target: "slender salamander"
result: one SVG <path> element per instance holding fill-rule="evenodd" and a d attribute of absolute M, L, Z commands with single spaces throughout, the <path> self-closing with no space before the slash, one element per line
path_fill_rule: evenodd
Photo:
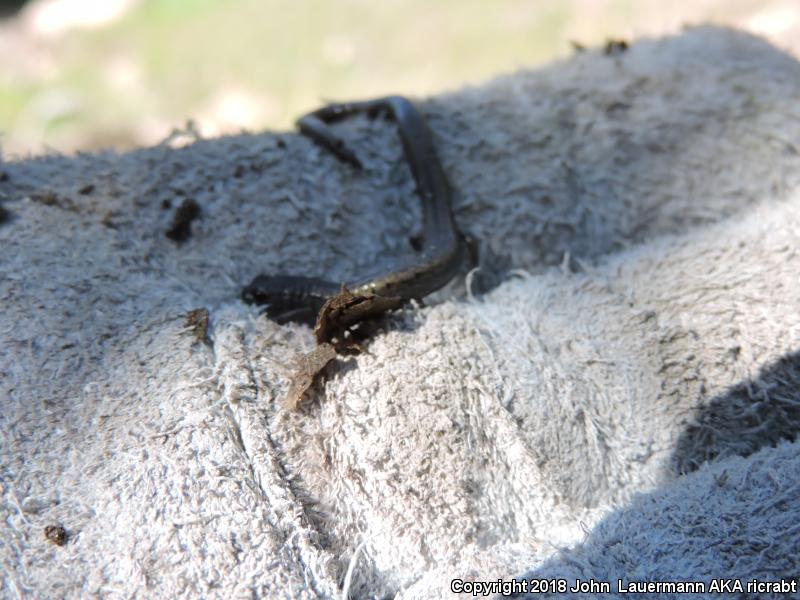
<path fill-rule="evenodd" d="M 452 192 L 437 155 L 430 131 L 423 117 L 409 100 L 399 95 L 374 100 L 328 105 L 300 118 L 297 122 L 300 132 L 333 153 L 341 160 L 360 169 L 361 162 L 330 129 L 329 124 L 362 112 L 372 117 L 385 113 L 396 122 L 404 153 L 421 199 L 423 227 L 421 249 L 414 258 L 402 262 L 394 269 L 358 279 L 346 285 L 353 297 L 366 297 L 373 295 L 405 301 L 421 298 L 447 284 L 458 272 L 465 258 L 466 248 L 464 237 L 457 228 L 452 213 Z M 268 305 L 267 313 L 281 322 L 292 321 L 312 323 L 326 302 L 341 292 L 341 284 L 316 278 L 287 275 L 262 275 L 257 276 L 241 293 L 246 302 Z"/>

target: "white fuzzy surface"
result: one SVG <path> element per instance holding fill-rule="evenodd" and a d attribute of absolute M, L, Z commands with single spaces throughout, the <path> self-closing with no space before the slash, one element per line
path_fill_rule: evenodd
<path fill-rule="evenodd" d="M 441 598 L 455 577 L 484 581 L 524 576 L 662 581 L 731 577 L 777 581 L 800 573 L 800 453 L 796 439 L 800 413 L 800 65 L 756 38 L 726 30 L 701 27 L 667 39 L 638 42 L 617 57 L 589 51 L 564 62 L 437 97 L 422 104 L 456 190 L 458 224 L 481 241 L 485 265 L 472 283 L 501 285 L 474 297 L 457 285 L 391 319 L 362 355 L 339 360 L 301 413 L 281 411 L 294 357 L 312 346 L 311 332 L 302 326 L 278 326 L 238 300 L 239 288 L 259 272 L 290 272 L 343 280 L 405 252 L 419 211 L 391 124 L 359 118 L 339 126 L 368 165 L 356 174 L 294 133 L 245 135 L 128 153 L 45 157 L 1 163 L 0 200 L 13 217 L 0 227 L 0 559 L 4 597 L 338 597 L 351 565 L 350 597 Z M 193 197 L 204 211 L 185 245 L 164 238 L 176 204 Z M 187 310 L 209 308 L 212 343 L 198 343 L 183 325 Z M 62 523 L 70 537 L 64 548 L 45 541 L 43 528 Z"/>

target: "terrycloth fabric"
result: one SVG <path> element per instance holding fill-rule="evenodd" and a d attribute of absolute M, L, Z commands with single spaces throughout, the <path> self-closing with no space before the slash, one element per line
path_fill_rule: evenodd
<path fill-rule="evenodd" d="M 586 52 L 557 64 L 438 97 L 423 104 L 458 197 L 456 220 L 483 245 L 483 271 L 390 319 L 361 355 L 338 359 L 298 413 L 281 410 L 295 357 L 313 346 L 309 328 L 275 324 L 238 299 L 240 287 L 260 272 L 288 272 L 345 280 L 407 252 L 419 211 L 392 125 L 360 118 L 338 125 L 367 165 L 356 173 L 294 133 L 238 136 L 128 153 L 41 157 L 2 163 L 1 201 L 12 217 L 0 226 L 0 462 L 3 596 L 46 597 L 338 597 L 434 598 L 449 595 L 453 578 L 482 582 L 518 577 L 611 581 L 705 581 L 715 577 L 786 581 L 800 573 L 800 313 L 800 65 L 756 38 L 728 30 L 700 28 L 669 39 L 638 42 L 623 53 Z M 203 211 L 183 244 L 165 237 L 177 208 L 188 197 Z M 209 342 L 185 318 L 195 308 L 209 309 Z M 47 525 L 62 525 L 68 536 L 64 547 L 45 540 Z"/>

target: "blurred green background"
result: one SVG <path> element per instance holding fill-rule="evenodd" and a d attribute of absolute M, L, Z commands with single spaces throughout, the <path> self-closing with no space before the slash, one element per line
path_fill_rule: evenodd
<path fill-rule="evenodd" d="M 35 0 L 16 12 L 3 3 L 4 16 L 0 22 L 0 142 L 5 157 L 52 151 L 68 152 L 106 147 L 122 149 L 155 143 L 191 118 L 203 136 L 291 126 L 294 117 L 328 99 L 356 99 L 391 93 L 421 96 L 480 82 L 492 76 L 543 63 L 573 52 L 571 41 L 592 47 L 610 38 L 630 39 L 679 31 L 682 25 L 710 22 L 737 26 L 764 35 L 780 46 L 796 52 L 800 38 L 800 2 L 796 0 L 677 0 L 549 0 L 527 1 L 445 0 L 435 3 L 418 0 L 294 0 Z"/>

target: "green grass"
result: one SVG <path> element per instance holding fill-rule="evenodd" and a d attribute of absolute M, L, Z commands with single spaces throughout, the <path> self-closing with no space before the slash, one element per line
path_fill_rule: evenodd
<path fill-rule="evenodd" d="M 153 135 L 185 122 L 186 118 L 207 116 L 220 91 L 234 89 L 252 99 L 259 112 L 249 128 L 288 127 L 299 113 L 314 107 L 323 99 L 352 99 L 394 93 L 420 95 L 450 89 L 568 54 L 571 31 L 589 32 L 580 42 L 600 44 L 606 36 L 617 36 L 626 23 L 641 20 L 642 5 L 657 5 L 656 1 L 608 0 L 600 15 L 586 13 L 587 0 L 509 0 L 492 4 L 481 0 L 444 0 L 434 3 L 417 0 L 385 0 L 379 3 L 365 0 L 145 0 L 121 20 L 100 30 L 71 32 L 51 44 L 57 68 L 54 73 L 29 80 L 0 79 L 0 130 L 7 131 L 4 146 L 14 152 L 31 144 L 29 127 L 45 133 L 40 142 L 64 150 L 111 144 L 123 147 L 154 142 Z M 80 98 L 80 109 L 50 118 L 52 122 L 29 124 L 37 98 L 55 88 Z M 155 123 L 150 132 L 141 130 L 147 122 Z M 121 74 L 125 68 L 129 71 L 127 84 Z"/>

